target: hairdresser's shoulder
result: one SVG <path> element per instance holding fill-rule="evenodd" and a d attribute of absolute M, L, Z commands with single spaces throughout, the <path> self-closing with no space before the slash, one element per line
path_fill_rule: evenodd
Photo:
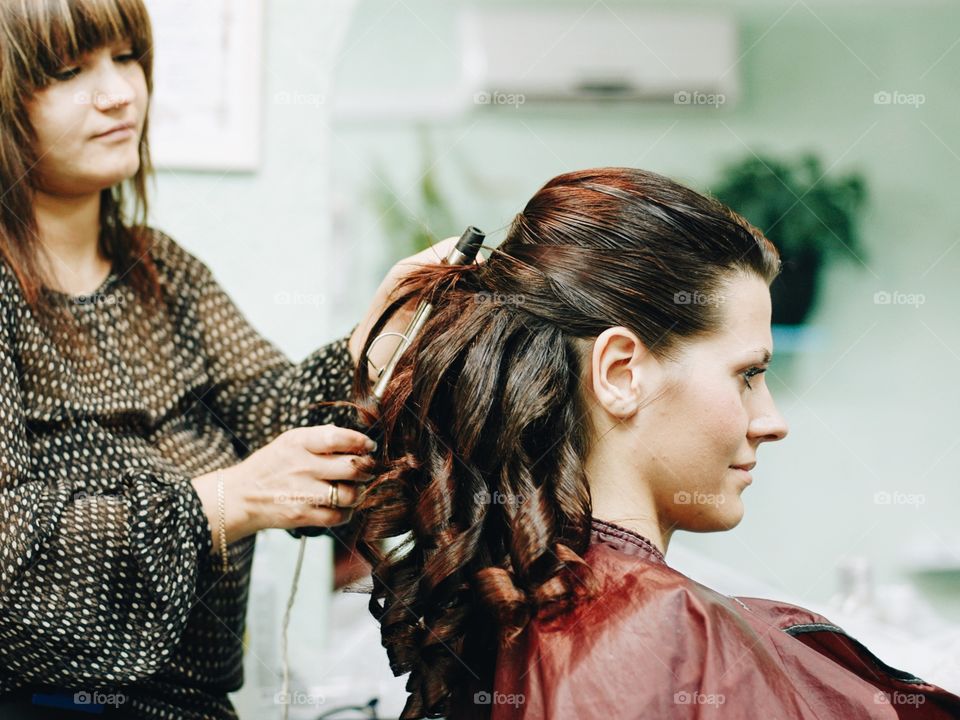
<path fill-rule="evenodd" d="M 164 232 L 154 227 L 146 227 L 147 245 L 152 259 L 160 276 L 166 281 L 175 285 L 181 285 L 197 287 L 201 283 L 210 279 L 212 275 L 207 265 Z"/>
<path fill-rule="evenodd" d="M 5 257 L 0 252 L 0 319 L 5 325 L 9 322 L 14 308 L 25 306 L 26 302 L 19 280 L 11 265 Z"/>
<path fill-rule="evenodd" d="M 11 306 L 22 304 L 23 300 L 20 288 L 12 269 L 5 258 L 0 253 L 0 327 L 7 328 L 12 321 L 12 315 Z"/>
<path fill-rule="evenodd" d="M 6 258 L 0 252 L 0 297 L 7 299 L 8 294 L 12 291 L 13 287 L 18 286 L 17 280 L 12 268 Z"/>

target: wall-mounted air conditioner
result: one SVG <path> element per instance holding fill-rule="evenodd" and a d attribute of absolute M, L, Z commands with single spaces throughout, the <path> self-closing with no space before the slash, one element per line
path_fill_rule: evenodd
<path fill-rule="evenodd" d="M 597 3 L 591 6 L 491 6 L 470 8 L 464 12 L 462 32 L 465 78 L 468 86 L 482 99 L 486 97 L 490 103 L 509 102 L 509 96 L 522 96 L 526 102 L 541 100 L 666 100 L 680 104 L 711 104 L 719 99 L 726 104 L 736 101 L 739 90 L 738 59 L 739 53 L 736 26 L 732 16 L 709 12 L 680 12 Z"/>
<path fill-rule="evenodd" d="M 544 4 L 530 6 L 492 5 L 470 6 L 457 13 L 442 13 L 439 18 L 419 13 L 395 34 L 396 42 L 384 42 L 381 34 L 372 40 L 365 26 L 357 27 L 336 88 L 334 111 L 338 118 L 350 120 L 434 120 L 456 117 L 484 105 L 530 106 L 540 102 L 623 101 L 641 103 L 664 101 L 679 105 L 730 106 L 739 98 L 739 51 L 736 25 L 731 15 L 710 11 L 677 11 L 600 3 L 560 6 Z M 367 72 L 346 73 L 352 63 L 362 62 Z"/>

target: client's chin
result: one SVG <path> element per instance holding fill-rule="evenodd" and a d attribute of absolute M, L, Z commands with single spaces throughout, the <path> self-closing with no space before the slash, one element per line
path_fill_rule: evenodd
<path fill-rule="evenodd" d="M 675 529 L 701 533 L 726 531 L 735 528 L 742 520 L 744 513 L 744 507 L 740 497 L 740 490 L 736 490 L 714 496 L 711 503 L 700 508 L 701 512 L 686 518 L 677 525 Z"/>
<path fill-rule="evenodd" d="M 741 497 L 742 488 L 728 493 L 724 495 L 725 502 L 718 507 L 716 531 L 726 531 L 735 528 L 742 520 L 745 510 Z"/>

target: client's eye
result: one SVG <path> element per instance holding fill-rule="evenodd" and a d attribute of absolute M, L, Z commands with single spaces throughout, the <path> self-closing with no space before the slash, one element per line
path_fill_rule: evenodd
<path fill-rule="evenodd" d="M 751 378 L 766 372 L 766 368 L 752 367 L 747 370 L 741 373 L 741 375 L 744 379 L 748 389 L 753 389 L 749 381 Z"/>

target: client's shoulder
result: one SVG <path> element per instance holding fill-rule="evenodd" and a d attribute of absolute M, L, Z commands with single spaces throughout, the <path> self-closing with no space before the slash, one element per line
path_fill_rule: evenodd
<path fill-rule="evenodd" d="M 616 547 L 616 543 L 594 542 L 583 556 L 596 585 L 592 594 L 561 615 L 533 620 L 514 645 L 503 648 L 498 656 L 497 690 L 527 697 L 527 717 L 555 717 L 560 708 L 577 707 L 578 718 L 623 717 L 626 708 L 642 717 L 670 717 L 677 708 L 675 694 L 679 689 L 700 687 L 709 668 L 721 673 L 758 645 L 755 630 L 740 617 L 735 602 L 669 567 L 657 554 Z"/>
<path fill-rule="evenodd" d="M 650 612 L 677 612 L 682 608 L 695 609 L 717 602 L 726 605 L 729 599 L 704 586 L 668 565 L 660 549 L 649 539 L 624 527 L 594 519 L 592 528 L 590 545 L 584 556 L 599 590 L 583 607 L 591 612 L 612 613 L 612 617 L 620 617 L 620 611 L 641 616 Z"/>
<path fill-rule="evenodd" d="M 655 546 L 644 547 L 630 538 L 626 547 L 614 542 L 593 542 L 585 555 L 585 559 L 600 589 L 591 599 L 581 604 L 574 612 L 601 618 L 603 623 L 615 626 L 625 623 L 631 625 L 649 622 L 665 622 L 677 628 L 690 623 L 701 629 L 706 623 L 743 622 L 758 627 L 773 627 L 783 630 L 808 626 L 833 626 L 829 619 L 806 608 L 783 601 L 750 597 L 733 597 L 725 595 L 670 567 Z"/>
<path fill-rule="evenodd" d="M 584 558 L 595 583 L 596 591 L 575 608 L 572 614 L 580 621 L 609 626 L 614 634 L 622 625 L 678 628 L 687 622 L 701 626 L 705 618 L 716 618 L 731 610 L 732 600 L 701 584 L 667 565 L 659 552 L 626 552 L 621 548 L 605 543 L 592 543 Z"/>
<path fill-rule="evenodd" d="M 626 548 L 613 543 L 594 541 L 584 555 L 593 584 L 593 592 L 566 613 L 533 621 L 529 629 L 529 642 L 547 655 L 562 648 L 555 656 L 583 660 L 593 655 L 633 658 L 642 650 L 655 650 L 658 657 L 689 657 L 703 654 L 706 635 L 703 631 L 707 625 L 739 622 L 735 601 L 701 584 L 668 566 L 654 546 L 644 548 L 634 544 L 632 539 Z"/>

